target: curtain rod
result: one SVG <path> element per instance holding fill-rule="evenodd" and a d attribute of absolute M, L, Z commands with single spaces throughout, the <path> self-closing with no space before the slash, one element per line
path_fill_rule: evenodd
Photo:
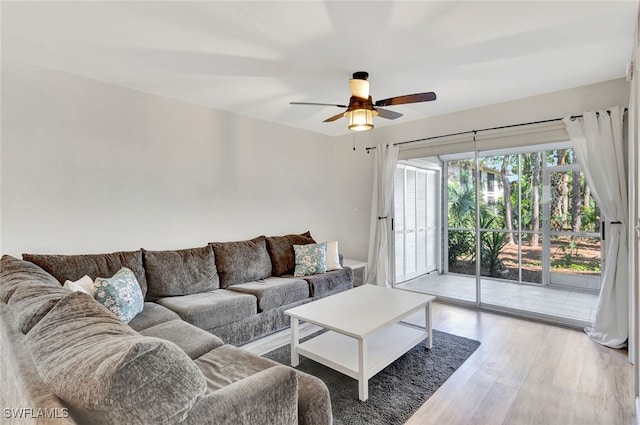
<path fill-rule="evenodd" d="M 565 118 L 555 118 L 552 119 L 537 121 L 501 126 L 486 128 L 475 130 L 471 130 L 448 134 L 417 139 L 395 143 L 393 143 L 394 146 L 418 142 L 425 141 L 454 136 L 466 134 L 475 134 L 482 131 L 488 131 L 509 128 L 522 126 L 560 121 Z M 572 120 L 583 117 L 583 115 L 573 115 L 569 118 Z M 375 145 L 374 147 L 367 147 L 366 150 L 368 154 L 370 150 L 376 149 Z M 624 108 L 624 112 L 628 112 L 628 108 Z M 606 112 L 610 114 L 609 110 Z M 597 111 L 596 113 L 598 116 L 599 114 Z"/>

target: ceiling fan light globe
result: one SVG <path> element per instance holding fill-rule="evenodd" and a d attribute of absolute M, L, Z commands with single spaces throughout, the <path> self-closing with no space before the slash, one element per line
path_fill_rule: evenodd
<path fill-rule="evenodd" d="M 373 111 L 368 109 L 356 109 L 348 112 L 349 123 L 348 130 L 355 131 L 365 131 L 370 130 L 374 127 L 373 122 Z"/>
<path fill-rule="evenodd" d="M 349 85 L 352 95 L 365 100 L 369 98 L 369 83 L 367 80 L 357 79 L 349 79 Z"/>

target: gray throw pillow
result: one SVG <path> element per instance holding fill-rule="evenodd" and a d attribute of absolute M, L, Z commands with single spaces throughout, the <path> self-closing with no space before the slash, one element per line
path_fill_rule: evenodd
<path fill-rule="evenodd" d="M 211 243 L 215 254 L 216 265 L 220 279 L 220 287 L 225 288 L 231 285 L 243 283 L 267 278 L 271 275 L 272 267 L 270 258 L 266 248 L 265 236 L 260 236 L 253 239 L 245 241 L 227 242 L 217 242 Z"/>
<path fill-rule="evenodd" d="M 90 277 L 94 280 L 99 277 L 111 277 L 123 267 L 130 269 L 135 275 L 144 296 L 147 291 L 147 284 L 142 256 L 142 251 L 138 251 L 120 252 L 105 254 L 63 255 L 23 254 L 23 259 L 38 265 L 57 279 L 62 284 L 67 280 L 76 281 L 86 275 Z"/>
<path fill-rule="evenodd" d="M 214 252 L 210 245 L 204 247 L 169 251 L 150 251 L 142 249 L 148 287 L 148 299 L 152 300 L 162 297 L 186 295 L 220 288 L 219 277 L 217 271 Z"/>
<path fill-rule="evenodd" d="M 202 373 L 182 350 L 169 341 L 139 335 L 104 308 L 87 294 L 75 292 L 62 299 L 28 334 L 26 342 L 37 370 L 44 383 L 61 399 L 66 402 L 84 423 L 99 424 L 175 424 L 184 420 L 195 401 L 206 392 L 206 381 Z"/>

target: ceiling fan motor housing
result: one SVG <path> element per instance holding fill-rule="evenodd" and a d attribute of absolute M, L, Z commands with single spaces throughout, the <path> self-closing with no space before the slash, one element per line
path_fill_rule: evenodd
<path fill-rule="evenodd" d="M 368 80 L 368 76 L 369 76 L 368 72 L 360 71 L 353 73 L 353 79 L 366 80 Z"/>
<path fill-rule="evenodd" d="M 347 117 L 350 112 L 355 110 L 362 109 L 371 110 L 374 116 L 378 116 L 378 112 L 374 108 L 374 107 L 371 95 L 366 100 L 355 96 L 351 96 L 347 112 L 346 111 Z"/>

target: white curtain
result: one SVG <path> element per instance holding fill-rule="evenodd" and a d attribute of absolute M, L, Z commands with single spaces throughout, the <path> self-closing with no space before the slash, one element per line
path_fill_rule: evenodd
<path fill-rule="evenodd" d="M 378 145 L 374 151 L 374 167 L 370 233 L 369 238 L 367 283 L 388 287 L 392 287 L 391 264 L 391 256 L 388 237 L 391 225 L 394 174 L 398 157 L 399 147 L 391 145 Z"/>
<path fill-rule="evenodd" d="M 614 348 L 625 347 L 629 335 L 628 266 L 627 221 L 628 212 L 627 205 L 628 200 L 625 171 L 625 160 L 623 144 L 623 108 L 616 107 L 608 111 L 584 112 L 582 120 L 572 120 L 568 117 L 563 120 L 566 126 L 579 163 L 595 199 L 601 210 L 605 227 L 605 243 L 604 266 L 601 276 L 601 289 L 594 322 L 591 327 L 584 329 L 590 338 L 599 343 Z"/>

